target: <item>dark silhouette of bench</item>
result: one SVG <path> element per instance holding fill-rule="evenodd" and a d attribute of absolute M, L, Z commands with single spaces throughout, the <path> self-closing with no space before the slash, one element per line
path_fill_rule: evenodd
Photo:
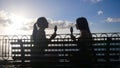
<path fill-rule="evenodd" d="M 75 44 L 78 42 L 73 41 L 69 38 L 56 38 L 56 39 L 50 42 L 45 42 L 48 43 L 48 46 L 46 47 L 35 48 L 34 46 L 34 42 L 30 41 L 26 41 L 31 39 L 20 39 L 16 42 L 11 42 L 12 46 L 12 57 L 14 61 L 14 64 L 19 65 L 21 65 L 23 67 L 31 67 L 32 65 L 36 66 L 45 67 L 58 67 L 62 68 L 64 67 L 71 68 L 75 67 L 76 68 L 80 68 L 80 64 L 83 62 L 78 62 L 79 61 L 80 56 L 76 58 L 73 57 L 73 54 L 76 53 L 80 54 L 80 48 Z M 100 68 L 98 67 L 104 68 L 102 67 L 107 67 L 111 68 L 116 66 L 120 64 L 120 37 L 93 37 L 94 41 L 87 41 L 92 43 L 92 49 L 93 47 L 92 53 L 93 51 L 93 57 L 92 59 L 96 61 L 91 64 L 95 65 L 92 67 Z M 78 61 L 74 62 L 71 61 L 73 58 L 78 60 Z M 38 53 L 39 49 L 42 49 L 43 51 Z M 32 56 L 33 55 L 35 56 Z M 87 67 L 87 64 L 86 65 Z"/>

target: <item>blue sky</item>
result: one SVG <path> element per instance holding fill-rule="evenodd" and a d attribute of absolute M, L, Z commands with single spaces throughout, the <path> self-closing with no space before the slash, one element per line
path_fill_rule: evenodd
<path fill-rule="evenodd" d="M 57 25 L 60 31 L 57 33 L 64 33 L 68 32 L 68 33 L 70 32 L 65 30 L 69 30 L 70 26 L 74 26 L 75 25 L 71 23 L 75 23 L 76 18 L 80 17 L 82 16 L 87 18 L 89 23 L 90 28 L 92 33 L 95 32 L 120 32 L 120 13 L 119 15 L 120 10 L 119 3 L 120 5 L 120 0 L 0 0 L 0 26 L 2 34 L 9 34 L 7 33 L 14 34 L 21 34 L 21 31 L 23 31 L 22 34 L 28 34 L 32 32 L 32 27 L 36 20 L 38 18 L 42 16 L 46 17 L 50 23 L 50 28 L 52 29 L 47 28 L 48 33 L 51 32 L 52 32 L 54 25 Z M 74 32 L 79 32 L 75 29 L 74 27 Z M 16 19 L 18 17 L 19 19 Z M 20 19 L 21 17 L 23 18 L 21 19 Z M 24 21 L 19 21 L 22 20 Z M 15 27 L 18 26 L 17 28 Z M 27 19 L 27 23 L 26 21 Z M 17 21 L 14 21 L 15 20 Z M 15 30 L 12 30 L 13 29 Z"/>

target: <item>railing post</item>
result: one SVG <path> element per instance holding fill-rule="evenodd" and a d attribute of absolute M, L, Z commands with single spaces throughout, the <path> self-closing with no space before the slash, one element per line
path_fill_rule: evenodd
<path fill-rule="evenodd" d="M 21 60 L 23 64 L 25 58 L 24 51 L 24 47 L 22 43 L 22 40 L 18 40 L 18 44 L 19 42 L 21 49 L 20 47 L 21 51 Z"/>
<path fill-rule="evenodd" d="M 109 64 L 110 62 L 109 53 L 110 55 L 110 47 L 111 37 L 107 37 L 107 41 L 106 50 L 106 63 Z"/>

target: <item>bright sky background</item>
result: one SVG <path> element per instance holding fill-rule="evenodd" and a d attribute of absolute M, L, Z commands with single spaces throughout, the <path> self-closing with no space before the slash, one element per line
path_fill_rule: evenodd
<path fill-rule="evenodd" d="M 0 35 L 7 34 L 8 36 L 8 34 L 12 35 L 17 34 L 17 35 L 24 34 L 32 34 L 33 26 L 33 25 L 39 17 L 43 16 L 47 18 L 50 24 L 48 25 L 50 25 L 48 29 L 46 29 L 46 33 L 49 34 L 53 33 L 54 24 L 58 26 L 58 33 L 70 33 L 70 31 L 69 30 L 72 25 L 74 27 L 75 22 L 76 18 L 81 17 L 86 17 L 89 23 L 89 26 L 92 33 L 97 32 L 120 32 L 120 0 L 0 0 Z M 74 29 L 74 33 L 79 32 L 75 27 Z"/>

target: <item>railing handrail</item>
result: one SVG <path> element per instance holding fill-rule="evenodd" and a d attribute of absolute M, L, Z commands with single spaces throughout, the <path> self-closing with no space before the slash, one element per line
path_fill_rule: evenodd
<path fill-rule="evenodd" d="M 22 39 L 22 40 L 25 40 L 26 39 L 29 40 L 30 43 L 32 40 L 31 40 L 31 35 L 20 35 L 20 37 L 18 37 L 18 35 L 0 35 L 0 50 L 3 50 L 0 52 L 0 56 L 3 56 L 4 57 L 3 55 L 3 52 L 4 54 L 11 54 L 9 53 L 10 51 L 7 50 L 11 47 L 11 44 L 9 43 L 14 42 L 18 40 Z M 116 38 L 116 40 L 113 40 L 115 42 L 116 41 L 116 42 L 119 42 L 117 40 L 120 40 L 120 32 L 112 33 L 111 31 L 110 33 L 92 33 L 93 36 L 93 38 L 103 38 L 104 41 L 105 41 L 104 38 L 107 38 L 107 37 L 112 37 L 113 39 Z M 67 39 L 68 38 L 69 39 L 70 38 L 70 34 L 57 34 L 59 36 L 59 35 L 65 35 L 63 37 L 62 36 L 55 38 L 55 40 L 60 39 L 61 37 L 62 41 L 61 41 L 62 44 L 62 41 L 64 41 L 63 39 L 66 38 Z M 74 33 L 75 36 L 78 36 L 79 34 L 78 33 Z M 58 42 L 55 41 L 53 43 L 59 43 L 60 41 Z M 49 37 L 51 34 L 47 34 Z M 4 50 L 6 50 L 6 53 L 4 53 Z M 96 34 L 97 36 L 95 36 Z M 104 37 L 103 35 L 105 35 Z M 67 42 L 66 40 L 65 42 Z M 6 44 L 5 42 L 7 42 Z M 73 43 L 73 42 L 70 42 Z M 7 56 L 7 55 L 4 55 Z M 117 38 L 119 38 L 117 39 Z M 6 49 L 6 48 L 8 48 Z M 10 37 L 9 36 L 10 36 Z M 69 42 L 68 43 L 69 43 Z M 9 57 L 10 57 L 10 56 Z"/>

